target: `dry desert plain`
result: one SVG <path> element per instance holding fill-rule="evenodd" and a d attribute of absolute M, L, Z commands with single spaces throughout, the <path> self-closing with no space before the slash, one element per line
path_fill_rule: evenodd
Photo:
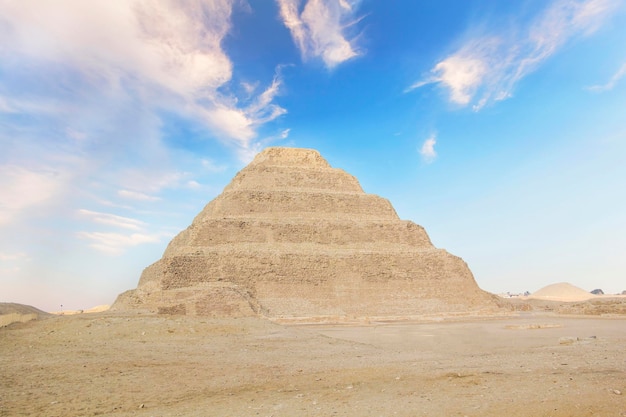
<path fill-rule="evenodd" d="M 565 316 L 543 311 L 515 312 L 508 317 L 449 321 L 295 325 L 283 325 L 260 319 L 211 319 L 200 317 L 102 313 L 52 317 L 0 327 L 0 416 L 391 416 L 626 416 L 626 318 Z"/>

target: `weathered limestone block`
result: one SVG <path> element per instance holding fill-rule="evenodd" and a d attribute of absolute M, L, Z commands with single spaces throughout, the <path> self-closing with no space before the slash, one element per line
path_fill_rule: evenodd
<path fill-rule="evenodd" d="M 299 191 L 274 191 L 245 190 L 224 192 L 207 206 L 205 216 L 218 217 L 281 218 L 287 217 L 302 218 L 326 218 L 333 216 L 338 219 L 348 219 L 352 218 L 365 219 L 397 219 L 397 214 L 388 200 L 373 195 L 350 193 L 338 193 Z"/>
<path fill-rule="evenodd" d="M 301 167 L 295 171 L 293 166 L 267 166 L 251 165 L 239 172 L 232 181 L 224 190 L 224 192 L 246 190 L 296 190 L 307 189 L 311 191 L 343 192 L 364 193 L 357 179 L 341 170 L 337 169 L 314 169 L 306 167 Z"/>
<path fill-rule="evenodd" d="M 479 289 L 469 269 L 463 260 L 433 246 L 424 229 L 413 222 L 400 220 L 389 201 L 380 197 L 364 193 L 355 177 L 332 167 L 315 151 L 302 149 L 270 148 L 260 153 L 251 164 L 238 173 L 222 194 L 209 203 L 187 228 L 172 240 L 161 259 L 143 271 L 137 289 L 120 295 L 113 308 L 139 308 L 163 314 L 185 314 L 224 317 L 263 316 L 275 319 L 295 319 L 377 317 L 397 318 L 436 314 L 467 314 L 496 308 L 493 296 Z"/>
<path fill-rule="evenodd" d="M 291 219 L 287 222 L 271 221 L 267 219 L 223 219 L 207 219 L 199 224 L 195 223 L 176 237 L 166 249 L 164 257 L 188 254 L 188 247 L 202 248 L 249 243 L 274 244 L 302 244 L 337 245 L 341 247 L 361 248 L 365 249 L 373 246 L 379 248 L 393 245 L 399 248 L 403 246 L 412 247 L 433 247 L 423 227 L 409 221 L 364 221 L 342 220 L 331 221 L 323 219 L 305 220 Z"/>

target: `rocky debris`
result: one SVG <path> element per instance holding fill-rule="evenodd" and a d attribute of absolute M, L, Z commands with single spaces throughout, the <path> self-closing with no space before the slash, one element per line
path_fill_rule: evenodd
<path fill-rule="evenodd" d="M 275 319 L 298 320 L 316 317 L 332 321 L 360 317 L 407 317 L 428 314 L 475 314 L 481 311 L 497 309 L 495 297 L 479 289 L 466 263 L 461 259 L 433 246 L 425 230 L 414 222 L 400 220 L 390 202 L 378 196 L 364 193 L 356 178 L 339 169 L 333 168 L 315 150 L 284 148 L 268 148 L 256 156 L 250 164 L 238 173 L 221 194 L 207 205 L 187 229 L 178 234 L 170 243 L 161 259 L 144 270 L 136 289 L 120 294 L 112 309 L 140 309 L 166 314 L 230 317 L 262 316 Z"/>
<path fill-rule="evenodd" d="M 552 323 L 542 323 L 540 324 L 533 324 L 511 325 L 506 325 L 505 327 L 506 329 L 521 330 L 530 330 L 545 329 L 560 328 L 564 326 L 562 324 Z"/>
<path fill-rule="evenodd" d="M 577 337 L 560 337 L 559 340 L 559 344 L 564 345 L 581 344 L 585 344 L 594 342 L 598 339 L 597 338 L 596 336 L 591 336 L 587 337 L 583 337 L 585 338 Z"/>

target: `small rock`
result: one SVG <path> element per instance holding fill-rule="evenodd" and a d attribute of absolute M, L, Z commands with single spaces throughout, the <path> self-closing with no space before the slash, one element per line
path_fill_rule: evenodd
<path fill-rule="evenodd" d="M 140 409 L 145 408 L 145 406 L 142 402 L 142 405 L 141 403 L 139 407 Z"/>
<path fill-rule="evenodd" d="M 610 391 L 612 392 L 612 393 L 616 395 L 620 395 L 623 393 L 620 390 L 614 389 Z"/>
<path fill-rule="evenodd" d="M 564 345 L 570 345 L 574 344 L 577 340 L 577 338 L 575 337 L 562 337 L 560 338 L 559 339 L 559 344 Z"/>

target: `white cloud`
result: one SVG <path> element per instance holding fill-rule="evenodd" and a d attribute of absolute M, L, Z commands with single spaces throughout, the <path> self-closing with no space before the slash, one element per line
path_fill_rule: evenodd
<path fill-rule="evenodd" d="M 0 226 L 11 222 L 25 210 L 34 207 L 40 206 L 47 202 L 58 194 L 65 184 L 65 179 L 58 173 L 53 171 L 37 170 L 32 170 L 16 166 L 0 166 L 0 194 L 2 197 L 0 200 Z"/>
<path fill-rule="evenodd" d="M 190 180 L 186 182 L 186 187 L 192 189 L 198 189 L 202 187 L 202 185 L 198 182 L 194 180 Z"/>
<path fill-rule="evenodd" d="M 83 231 L 76 234 L 78 238 L 92 241 L 89 246 L 101 252 L 115 255 L 123 253 L 125 249 L 147 243 L 159 243 L 165 237 L 170 237 L 170 234 L 158 233 L 153 234 L 143 233 L 138 233 L 126 234 L 106 232 L 85 232 Z"/>
<path fill-rule="evenodd" d="M 89 217 L 91 221 L 97 223 L 116 227 L 121 228 L 133 230 L 140 230 L 146 224 L 139 220 L 121 216 L 115 215 L 108 213 L 97 212 L 84 209 L 79 209 L 78 212 L 81 215 Z"/>
<path fill-rule="evenodd" d="M 251 162 L 258 153 L 264 148 L 278 141 L 282 141 L 288 138 L 290 133 L 290 129 L 284 129 L 276 135 L 272 135 L 264 138 L 258 141 L 252 146 L 248 147 L 247 149 L 243 149 L 239 151 L 239 159 L 246 164 Z"/>
<path fill-rule="evenodd" d="M 97 0 L 86 3 L 81 0 L 61 0 L 43 3 L 34 0 L 0 3 L 0 66 L 7 71 L 19 71 L 22 65 L 39 70 L 44 74 L 52 69 L 63 74 L 63 79 L 73 80 L 66 87 L 73 97 L 79 96 L 82 100 L 97 93 L 118 101 L 107 106 L 109 111 L 137 102 L 157 115 L 160 109 L 181 113 L 202 123 L 223 140 L 232 140 L 244 148 L 256 135 L 255 128 L 285 113 L 284 109 L 272 103 L 277 80 L 256 101 L 260 107 L 251 112 L 238 106 L 237 97 L 225 94 L 219 89 L 231 81 L 233 64 L 222 48 L 222 42 L 231 27 L 231 13 L 235 0 L 192 0 L 181 2 L 170 0 L 131 0 L 120 2 Z M 18 111 L 19 92 L 13 92 L 14 96 L 0 99 L 0 111 Z M 87 100 L 94 111 L 106 111 L 96 103 Z M 30 97 L 30 103 L 40 102 L 46 97 Z M 57 109 L 63 103 L 54 103 Z"/>
<path fill-rule="evenodd" d="M 19 273 L 22 269 L 21 267 L 17 266 L 14 266 L 10 267 L 4 267 L 0 268 L 0 273 L 3 275 L 9 275 Z"/>
<path fill-rule="evenodd" d="M 76 130 L 69 127 L 65 129 L 66 136 L 78 142 L 81 142 L 86 140 L 87 138 L 87 134 L 81 131 Z"/>
<path fill-rule="evenodd" d="M 287 139 L 291 130 L 291 129 L 287 128 L 289 129 L 285 129 L 279 134 L 280 139 Z"/>
<path fill-rule="evenodd" d="M 487 72 L 487 67 L 482 57 L 477 56 L 476 51 L 472 51 L 468 54 L 459 54 L 450 57 L 436 65 L 433 71 L 438 75 L 440 82 L 448 86 L 451 95 L 450 99 L 454 102 L 460 104 L 465 105 L 469 103 L 476 89 Z"/>
<path fill-rule="evenodd" d="M 36 2 L 27 0 L 19 2 L 3 2 L 0 11 L 8 28 L 3 46 L 40 60 L 68 64 L 87 76 L 105 79 L 111 85 L 119 87 L 122 78 L 135 82 L 131 77 L 136 77 L 185 96 L 201 94 L 204 89 L 217 87 L 229 80 L 231 73 L 231 63 L 221 49 L 220 42 L 229 29 L 231 5 L 228 1 L 203 2 L 191 1 L 179 6 L 172 2 L 128 0 L 124 2 L 94 1 L 87 4 L 79 0 L 61 0 L 57 2 Z M 212 19 L 205 24 L 197 18 L 205 13 L 212 14 Z M 31 13 L 35 5 L 39 13 Z"/>
<path fill-rule="evenodd" d="M 282 82 L 278 73 L 274 77 L 272 84 L 251 103 L 246 109 L 246 113 L 256 124 L 272 120 L 281 115 L 286 113 L 286 110 L 277 105 L 271 103 L 279 93 Z"/>
<path fill-rule="evenodd" d="M 420 149 L 420 153 L 424 161 L 428 163 L 432 162 L 437 158 L 437 154 L 434 148 L 437 142 L 435 135 L 432 135 L 424 141 Z"/>
<path fill-rule="evenodd" d="M 188 172 L 184 172 L 176 170 L 168 170 L 163 167 L 152 167 L 143 169 L 129 168 L 121 170 L 119 174 L 114 177 L 113 181 L 123 183 L 123 188 L 117 190 L 116 195 L 127 200 L 150 202 L 162 201 L 162 198 L 155 195 L 162 192 L 167 189 L 177 189 L 184 188 L 191 174 Z"/>
<path fill-rule="evenodd" d="M 227 167 L 224 165 L 219 165 L 215 163 L 216 162 L 208 158 L 205 158 L 201 160 L 201 164 L 204 169 L 209 172 L 217 173 L 225 171 Z"/>
<path fill-rule="evenodd" d="M 259 86 L 259 82 L 258 81 L 253 83 L 247 82 L 241 82 L 241 86 L 248 96 L 251 96 L 258 87 Z"/>
<path fill-rule="evenodd" d="M 250 104 L 245 107 L 237 107 L 229 102 L 219 103 L 209 108 L 192 104 L 188 107 L 189 112 L 196 115 L 223 135 L 234 140 L 243 151 L 247 150 L 256 135 L 256 128 L 275 119 L 288 112 L 287 110 L 272 102 L 280 92 L 282 83 L 279 66 L 272 82 L 262 93 L 252 99 Z"/>
<path fill-rule="evenodd" d="M 601 92 L 605 91 L 612 90 L 617 84 L 626 74 L 626 62 L 620 68 L 611 78 L 606 84 L 600 85 L 595 85 L 586 87 L 587 90 L 595 92 Z"/>
<path fill-rule="evenodd" d="M 207 124 L 215 127 L 221 135 L 235 139 L 238 144 L 243 148 L 247 147 L 250 142 L 255 136 L 253 122 L 246 114 L 244 110 L 227 105 L 219 105 L 210 109 L 199 106 L 192 110 L 204 120 Z"/>
<path fill-rule="evenodd" d="M 25 253 L 21 252 L 16 253 L 12 253 L 0 252 L 0 261 L 5 261 L 3 262 L 11 261 L 28 260 L 29 256 Z"/>
<path fill-rule="evenodd" d="M 7 99 L 1 96 L 0 97 L 0 113 L 12 113 L 15 111 L 14 110 L 10 104 L 8 103 Z"/>
<path fill-rule="evenodd" d="M 305 60 L 315 56 L 322 59 L 328 69 L 359 55 L 360 53 L 355 45 L 355 40 L 347 40 L 346 28 L 355 24 L 359 19 L 355 17 L 357 2 L 344 0 L 308 0 L 300 13 L 301 0 L 277 0 L 280 10 L 280 14 L 284 24 L 291 32 L 292 36 L 302 55 Z"/>
<path fill-rule="evenodd" d="M 135 191 L 128 190 L 122 189 L 124 190 L 118 190 L 117 195 L 123 198 L 128 199 L 140 201 L 152 201 L 152 202 L 161 200 L 161 198 L 143 193 Z"/>
<path fill-rule="evenodd" d="M 148 243 L 159 243 L 164 237 L 172 237 L 173 233 L 164 231 L 152 232 L 148 231 L 149 225 L 143 221 L 137 219 L 101 212 L 84 209 L 81 209 L 76 212 L 82 216 L 86 217 L 92 222 L 98 224 L 109 229 L 105 231 L 79 231 L 74 235 L 80 239 L 87 240 L 91 242 L 89 246 L 101 252 L 114 255 L 121 254 L 131 247 L 137 246 Z M 128 230 L 128 233 L 114 231 L 110 231 L 111 228 Z"/>
<path fill-rule="evenodd" d="M 239 160 L 240 160 L 246 164 L 250 163 L 259 152 L 263 149 L 264 145 L 258 142 L 251 146 L 246 149 L 241 149 L 238 153 Z"/>
<path fill-rule="evenodd" d="M 469 39 L 455 52 L 436 64 L 431 71 L 430 75 L 410 86 L 407 91 L 433 83 L 437 83 L 448 89 L 450 101 L 463 106 L 472 104 L 475 111 L 490 103 L 511 97 L 515 86 L 520 80 L 533 71 L 575 36 L 592 34 L 620 6 L 621 0 L 555 0 L 528 25 L 522 28 L 511 27 L 504 31 Z"/>
<path fill-rule="evenodd" d="M 233 145 L 237 154 L 256 149 L 257 132 L 267 123 L 287 112 L 275 103 L 282 87 L 279 67 L 272 81 L 249 81 L 251 88 L 239 97 L 233 93 L 233 64 L 221 45 L 230 28 L 232 6 L 239 0 L 131 0 L 119 2 L 105 0 L 9 1 L 0 1 L 0 131 L 0 220 L 0 245 L 16 249 L 14 242 L 25 240 L 29 246 L 43 246 L 37 236 L 48 233 L 59 224 L 82 231 L 75 236 L 88 240 L 92 247 L 110 253 L 121 253 L 132 246 L 159 241 L 171 233 L 162 233 L 139 220 L 107 213 L 119 209 L 149 218 L 144 207 L 158 201 L 164 225 L 180 227 L 178 216 L 191 204 L 169 197 L 167 191 L 177 190 L 178 197 L 206 185 L 193 180 L 198 172 L 187 172 L 191 158 L 189 149 L 171 148 L 164 138 L 169 118 L 184 118 L 195 130 L 204 126 L 214 137 Z M 99 230 L 85 228 L 68 222 L 86 223 L 85 219 L 96 224 Z M 33 221 L 42 213 L 46 216 L 46 223 Z M 213 166 L 217 173 L 225 167 Z"/>

